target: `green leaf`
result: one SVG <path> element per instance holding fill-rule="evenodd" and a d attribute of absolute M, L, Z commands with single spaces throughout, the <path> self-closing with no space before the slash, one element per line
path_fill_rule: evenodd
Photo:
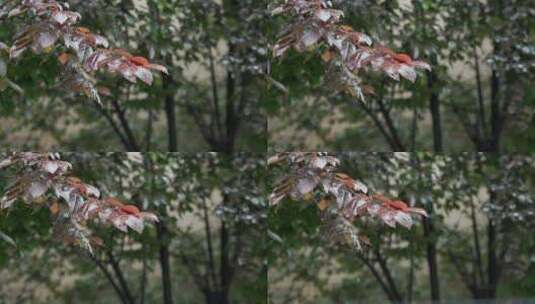
<path fill-rule="evenodd" d="M 13 239 L 1 231 L 0 232 L 0 239 L 1 239 L 7 242 L 13 246 L 13 247 L 17 247 L 16 244 Z"/>

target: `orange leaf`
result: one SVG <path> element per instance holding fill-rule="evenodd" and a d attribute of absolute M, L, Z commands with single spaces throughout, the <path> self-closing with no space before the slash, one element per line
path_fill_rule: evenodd
<path fill-rule="evenodd" d="M 325 210 L 331 203 L 332 202 L 328 199 L 324 198 L 323 197 L 317 205 L 320 210 Z"/>
<path fill-rule="evenodd" d="M 391 207 L 395 209 L 402 210 L 407 210 L 408 208 L 407 204 L 402 201 L 398 200 L 394 201 L 389 201 L 387 204 Z"/>
<path fill-rule="evenodd" d="M 325 62 L 330 62 L 334 57 L 334 52 L 329 51 L 331 50 L 326 50 L 321 56 L 322 60 Z"/>
<path fill-rule="evenodd" d="M 394 55 L 394 59 L 398 61 L 399 62 L 408 64 L 412 63 L 412 60 L 410 56 L 406 54 L 400 53 Z"/>
<path fill-rule="evenodd" d="M 84 27 L 78 27 L 75 29 L 79 32 L 84 33 L 89 33 L 91 32 L 88 28 Z"/>
<path fill-rule="evenodd" d="M 129 59 L 131 62 L 139 66 L 146 66 L 150 63 L 149 62 L 146 58 L 139 56 L 134 56 Z"/>
<path fill-rule="evenodd" d="M 50 211 L 53 215 L 57 215 L 59 213 L 60 207 L 58 202 L 56 201 L 55 201 L 50 205 L 49 209 Z"/>
<path fill-rule="evenodd" d="M 350 26 L 346 25 L 342 25 L 338 28 L 342 31 L 345 32 L 352 32 L 353 30 L 354 29 Z"/>
<path fill-rule="evenodd" d="M 63 53 L 58 56 L 58 59 L 62 65 L 65 65 L 69 60 L 71 56 L 71 55 L 67 53 Z"/>
<path fill-rule="evenodd" d="M 138 214 L 140 211 L 136 206 L 132 205 L 126 205 L 119 208 L 124 212 L 130 214 Z"/>

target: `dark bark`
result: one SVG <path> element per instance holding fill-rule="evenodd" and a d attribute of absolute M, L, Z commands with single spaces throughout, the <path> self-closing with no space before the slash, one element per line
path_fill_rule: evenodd
<path fill-rule="evenodd" d="M 120 268 L 119 263 L 115 258 L 111 251 L 108 251 L 108 255 L 112 269 L 113 269 L 121 287 L 124 295 L 126 299 L 127 299 L 129 303 L 135 303 L 134 298 L 131 293 L 126 280 L 121 269 Z"/>
<path fill-rule="evenodd" d="M 129 145 L 130 152 L 139 152 L 140 150 L 139 146 L 133 132 L 127 119 L 125 115 L 125 111 L 121 107 L 116 98 L 112 99 L 112 104 L 117 115 L 119 119 L 120 124 L 122 127 L 124 131 L 125 137 L 127 138 Z"/>
<path fill-rule="evenodd" d="M 172 291 L 171 279 L 170 262 L 170 257 L 169 250 L 167 242 L 168 234 L 167 228 L 163 222 L 159 222 L 157 225 L 157 236 L 160 243 L 159 253 L 159 257 L 162 275 L 163 293 L 163 304 L 173 304 Z"/>
<path fill-rule="evenodd" d="M 381 97 L 382 98 L 378 98 L 378 102 L 379 108 L 384 118 L 387 127 L 390 132 L 391 136 L 392 139 L 396 146 L 396 150 L 394 151 L 406 151 L 406 150 L 398 134 L 398 131 L 394 124 L 394 123 L 391 117 L 390 112 L 385 106 L 383 98 Z"/>
<path fill-rule="evenodd" d="M 386 259 L 383 257 L 379 250 L 377 250 L 376 253 L 376 257 L 383 275 L 385 278 L 393 297 L 394 297 L 396 303 L 397 302 L 401 302 L 403 301 L 403 297 L 399 291 L 397 287 L 397 285 L 393 277 L 389 267 L 388 267 Z"/>
<path fill-rule="evenodd" d="M 206 304 L 227 304 L 229 303 L 227 295 L 224 292 L 220 291 L 210 291 L 205 293 Z"/>
<path fill-rule="evenodd" d="M 477 223 L 477 219 L 476 217 L 474 204 L 472 201 L 470 205 L 471 209 L 472 230 L 474 241 L 475 254 L 475 259 L 476 267 L 477 271 L 474 270 L 474 284 L 482 283 L 484 279 L 483 270 L 482 255 L 480 242 L 479 237 L 479 231 Z M 479 280 L 478 278 L 479 275 Z"/>
<path fill-rule="evenodd" d="M 438 78 L 435 70 L 428 72 L 427 83 L 429 91 L 430 89 L 429 106 L 432 120 L 433 138 L 433 147 L 435 152 L 443 152 L 443 140 L 441 119 L 440 104 L 439 96 L 436 87 Z M 436 60 L 431 60 L 432 65 L 436 65 Z"/>
<path fill-rule="evenodd" d="M 221 290 L 222 298 L 224 298 L 226 304 L 228 301 L 228 294 L 230 287 L 231 282 L 230 277 L 231 273 L 230 254 L 229 255 L 230 249 L 230 243 L 229 234 L 226 225 L 224 221 L 222 221 L 220 233 L 220 256 L 221 262 L 220 260 L 221 266 L 220 274 L 221 286 Z M 224 200 L 228 199 L 225 196 Z"/>
<path fill-rule="evenodd" d="M 478 128 L 482 131 L 478 132 L 480 137 L 481 138 L 488 136 L 486 117 L 485 111 L 484 100 L 482 85 L 480 68 L 479 61 L 479 57 L 477 51 L 477 49 L 474 45 L 473 49 L 475 66 L 476 77 L 476 81 L 478 100 L 478 123 L 479 127 Z"/>
<path fill-rule="evenodd" d="M 357 102 L 366 113 L 372 120 L 383 136 L 392 150 L 393 151 L 400 151 L 396 143 L 392 138 L 377 116 L 362 100 L 358 100 Z"/>
<path fill-rule="evenodd" d="M 214 290 L 218 288 L 218 282 L 216 273 L 216 269 L 214 255 L 212 236 L 210 221 L 208 214 L 207 206 L 205 201 L 203 201 L 203 215 L 205 227 L 205 231 L 207 247 L 207 267 L 208 277 L 211 278 L 211 284 L 208 284 L 208 288 L 211 290 Z"/>
<path fill-rule="evenodd" d="M 139 296 L 139 302 L 140 304 L 144 304 L 145 303 L 145 299 L 146 291 L 145 293 L 146 288 L 147 278 L 147 245 L 143 243 L 143 249 L 142 272 L 140 281 Z"/>
<path fill-rule="evenodd" d="M 389 287 L 384 280 L 379 272 L 371 262 L 365 257 L 359 254 L 359 257 L 365 264 L 372 273 L 377 281 L 378 282 L 390 301 L 393 302 L 399 302 L 403 299 L 399 299 L 395 297 L 395 296 Z"/>
<path fill-rule="evenodd" d="M 112 286 L 117 295 L 120 299 L 123 304 L 134 304 L 133 302 L 129 302 L 128 298 L 125 296 L 123 291 L 107 268 L 102 262 L 93 256 L 90 256 L 91 259 L 103 273 Z"/>
<path fill-rule="evenodd" d="M 134 150 L 134 149 L 129 142 L 125 135 L 124 135 L 119 127 L 113 118 L 108 111 L 95 101 L 95 106 L 108 122 L 121 142 L 126 151 L 130 151 Z"/>
<path fill-rule="evenodd" d="M 235 92 L 234 94 L 236 84 L 232 72 L 227 72 L 226 95 L 226 123 L 225 121 L 227 131 L 225 143 L 225 152 L 230 154 L 234 150 L 234 146 L 235 138 L 237 130 L 237 118 L 235 114 L 235 102 L 234 104 Z M 232 52 L 232 48 L 231 50 L 228 52 Z"/>
<path fill-rule="evenodd" d="M 499 78 L 498 73 L 495 69 L 492 70 L 491 85 L 491 133 L 492 131 L 491 137 L 485 151 L 488 152 L 497 152 L 499 148 L 500 136 L 501 131 L 500 104 L 499 96 L 500 82 Z"/>
<path fill-rule="evenodd" d="M 164 76 L 163 83 L 163 87 L 165 94 L 165 110 L 167 126 L 168 138 L 168 149 L 170 152 L 174 152 L 178 151 L 177 141 L 176 118 L 175 106 L 174 91 L 172 88 L 173 84 L 172 76 Z"/>
<path fill-rule="evenodd" d="M 145 151 L 151 151 L 151 146 L 153 130 L 153 123 L 154 115 L 152 109 L 150 109 L 146 112 L 148 113 L 147 124 L 145 135 Z"/>
<path fill-rule="evenodd" d="M 410 139 L 410 151 L 415 151 L 416 147 L 416 138 L 418 130 L 418 126 L 417 122 L 418 118 L 418 111 L 416 107 L 415 107 L 413 111 L 413 117 L 411 126 Z"/>
<path fill-rule="evenodd" d="M 498 281 L 498 265 L 496 253 L 496 229 L 492 219 L 489 219 L 487 230 L 488 234 L 488 294 L 488 298 L 496 298 L 496 292 Z"/>
<path fill-rule="evenodd" d="M 427 211 L 430 217 L 424 217 L 423 221 L 424 231 L 424 236 L 427 241 L 426 248 L 426 256 L 429 274 L 430 286 L 431 297 L 433 301 L 440 301 L 440 290 L 438 269 L 437 262 L 437 254 L 435 238 L 435 230 L 432 218 L 433 212 L 433 208 L 432 203 L 429 203 L 430 206 Z"/>

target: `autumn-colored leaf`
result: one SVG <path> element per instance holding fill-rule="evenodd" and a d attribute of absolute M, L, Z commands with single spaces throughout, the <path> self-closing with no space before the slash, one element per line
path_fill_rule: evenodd
<path fill-rule="evenodd" d="M 398 61 L 399 62 L 408 64 L 412 63 L 412 58 L 408 55 L 403 53 L 399 53 L 394 55 L 394 59 Z"/>
<path fill-rule="evenodd" d="M 111 96 L 111 89 L 109 87 L 105 86 L 97 86 L 97 90 L 100 95 L 107 96 Z"/>
<path fill-rule="evenodd" d="M 78 32 L 85 33 L 89 33 L 91 32 L 90 29 L 86 28 L 87 27 L 83 27 L 79 26 L 81 27 L 76 27 L 76 29 Z"/>
<path fill-rule="evenodd" d="M 44 195 L 51 187 L 54 191 L 50 194 L 55 196 L 55 199 L 48 203 L 48 208 L 53 216 L 60 220 L 54 226 L 54 234 L 59 238 L 70 244 L 75 244 L 87 250 L 92 254 L 91 244 L 102 245 L 100 238 L 90 238 L 90 232 L 85 226 L 87 221 L 98 218 L 98 222 L 110 224 L 127 233 L 129 227 L 140 234 L 144 228 L 144 222 L 158 222 L 158 217 L 154 214 L 147 212 L 141 212 L 135 205 L 126 205 L 117 199 L 111 197 L 101 198 L 99 189 L 83 182 L 80 178 L 73 176 L 66 176 L 72 166 L 69 162 L 61 161 L 58 153 L 44 153 L 22 152 L 14 154 L 7 159 L 0 161 L 0 167 L 12 166 L 16 164 L 22 165 L 24 174 L 16 179 L 0 199 L 0 208 L 9 208 L 18 200 L 22 200 L 28 203 L 32 203 L 36 208 L 46 204 L 49 197 Z"/>
<path fill-rule="evenodd" d="M 345 173 L 339 172 L 334 173 L 341 162 L 335 157 L 321 152 L 292 152 L 277 154 L 269 158 L 272 164 L 281 164 L 284 160 L 289 165 L 290 171 L 275 188 L 269 197 L 270 205 L 274 205 L 280 202 L 284 197 L 289 196 L 292 200 L 303 201 L 313 200 L 318 209 L 322 220 L 322 231 L 328 235 L 328 239 L 337 243 L 347 245 L 358 250 L 361 249 L 360 241 L 370 244 L 366 237 L 361 238 L 352 221 L 366 215 L 379 220 L 383 223 L 393 228 L 400 225 L 410 229 L 413 224 L 412 214 L 427 215 L 423 209 L 415 208 L 409 208 L 407 204 L 400 200 L 392 200 L 380 194 L 369 194 L 370 189 L 364 184 Z"/>
<path fill-rule="evenodd" d="M 354 31 L 352 27 L 348 25 L 343 25 L 339 26 L 339 30 L 341 30 L 343 32 L 349 33 L 347 32 L 352 32 Z"/>
<path fill-rule="evenodd" d="M 68 62 L 71 57 L 71 55 L 67 53 L 61 53 L 58 57 L 58 61 L 63 65 L 64 65 Z"/>
<path fill-rule="evenodd" d="M 335 53 L 329 50 L 326 50 L 322 55 L 321 57 L 323 61 L 328 63 L 329 62 L 334 58 L 335 54 Z"/>
<path fill-rule="evenodd" d="M 393 208 L 398 210 L 402 210 L 404 211 L 408 209 L 408 208 L 407 204 L 402 201 L 398 200 L 394 200 L 396 201 L 388 201 L 387 205 Z"/>
<path fill-rule="evenodd" d="M 95 246 L 100 247 L 102 247 L 104 244 L 104 242 L 100 237 L 96 236 L 92 236 L 90 239 L 90 243 Z"/>
<path fill-rule="evenodd" d="M 35 22 L 25 27 L 14 36 L 14 42 L 8 52 L 11 59 L 17 58 L 28 49 L 37 54 L 53 52 L 58 42 L 70 51 L 59 55 L 57 59 L 65 68 L 61 87 L 67 90 L 82 93 L 101 104 L 99 93 L 95 86 L 96 80 L 91 73 L 98 70 L 106 70 L 113 73 L 117 73 L 126 79 L 135 83 L 138 78 L 151 86 L 153 79 L 153 70 L 168 74 L 166 66 L 150 63 L 146 58 L 139 56 L 133 56 L 125 50 L 119 48 L 109 49 L 109 42 L 105 37 L 92 33 L 90 29 L 82 26 L 74 26 L 82 18 L 78 12 L 69 10 L 68 5 L 52 0 L 47 1 L 14 1 L 9 11 L 8 18 L 28 12 L 32 12 L 29 17 L 36 18 Z M 0 80 L 0 87 L 8 85 L 17 91 L 23 92 L 18 86 L 5 77 Z M 0 48 L 6 45 L 1 43 Z"/>
<path fill-rule="evenodd" d="M 139 56 L 134 56 L 129 59 L 131 62 L 139 66 L 143 66 L 144 67 L 148 65 L 149 63 L 149 62 L 146 58 Z"/>
<path fill-rule="evenodd" d="M 425 69 L 430 70 L 430 66 L 424 62 L 418 61 L 413 61 L 409 54 L 397 53 L 390 49 L 377 43 L 372 47 L 372 38 L 363 33 L 356 31 L 350 26 L 338 23 L 339 19 L 343 16 L 343 12 L 332 8 L 330 2 L 324 1 L 305 1 L 289 1 L 274 11 L 280 13 L 284 12 L 296 15 L 299 21 L 291 23 L 284 27 L 284 31 L 273 47 L 273 57 L 280 57 L 291 48 L 303 52 L 314 49 L 325 44 L 329 49 L 321 54 L 321 59 L 327 63 L 332 62 L 333 58 L 339 58 L 339 64 L 335 70 L 337 77 L 325 77 L 324 79 L 335 79 L 336 84 L 328 84 L 331 89 L 345 92 L 360 99 L 364 99 L 364 94 L 373 94 L 373 90 L 361 86 L 359 71 L 367 67 L 384 73 L 398 82 L 401 78 L 414 82 L 417 77 L 416 69 Z"/>
<path fill-rule="evenodd" d="M 126 213 L 136 215 L 134 214 L 138 214 L 140 211 L 137 206 L 131 205 L 128 205 L 120 207 L 121 210 Z"/>
<path fill-rule="evenodd" d="M 331 200 L 330 200 L 326 198 L 322 198 L 318 204 L 317 204 L 319 209 L 322 210 L 326 210 L 324 209 L 328 208 L 331 203 Z"/>
<path fill-rule="evenodd" d="M 60 206 L 58 202 L 59 201 L 55 201 L 50 205 L 49 209 L 53 216 L 54 215 L 58 215 L 60 210 Z"/>

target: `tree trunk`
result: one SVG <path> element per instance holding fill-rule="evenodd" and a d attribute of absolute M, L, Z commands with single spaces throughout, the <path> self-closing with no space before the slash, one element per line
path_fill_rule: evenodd
<path fill-rule="evenodd" d="M 440 301 L 440 289 L 438 275 L 437 256 L 436 245 L 434 240 L 434 226 L 431 218 L 424 218 L 424 236 L 427 241 L 426 248 L 426 255 L 429 273 L 431 297 L 433 301 Z M 429 214 L 432 215 L 432 206 L 430 211 Z"/>
<path fill-rule="evenodd" d="M 431 288 L 431 299 L 434 301 L 440 301 L 440 287 L 438 279 L 437 253 L 436 244 L 434 240 L 434 232 L 435 230 L 432 217 L 424 218 L 424 235 L 427 241 L 426 249 L 427 257 L 427 264 L 429 271 L 429 284 Z M 427 85 L 432 95 L 429 98 L 429 109 L 431 112 L 431 118 L 433 122 L 433 150 L 436 152 L 443 152 L 442 139 L 442 126 L 440 118 L 440 101 L 438 98 L 438 93 L 434 87 L 436 85 L 437 77 L 434 71 L 428 72 Z M 433 204 L 431 201 L 428 214 L 433 215 Z M 436 64 L 436 60 L 432 60 L 432 64 Z"/>
<path fill-rule="evenodd" d="M 157 224 L 157 236 L 160 243 L 159 255 L 162 277 L 164 304 L 173 304 L 172 295 L 172 289 L 170 273 L 170 257 L 169 250 L 167 242 L 168 232 L 166 227 L 164 223 L 161 222 Z"/>
<path fill-rule="evenodd" d="M 177 141 L 176 122 L 175 103 L 173 91 L 171 88 L 173 80 L 170 76 L 165 76 L 163 82 L 163 86 L 165 93 L 165 109 L 167 125 L 168 133 L 168 150 L 171 152 L 175 152 L 178 150 Z"/>
<path fill-rule="evenodd" d="M 437 76 L 435 71 L 429 71 L 427 80 L 428 88 L 430 91 L 429 106 L 432 120 L 433 138 L 433 146 L 435 152 L 442 152 L 443 149 L 442 127 L 441 123 L 440 102 L 438 93 L 435 88 L 437 80 Z M 431 60 L 433 65 L 436 65 L 436 60 Z"/>
<path fill-rule="evenodd" d="M 489 219 L 489 223 L 487 228 L 488 236 L 488 294 L 488 298 L 496 298 L 496 292 L 498 281 L 498 275 L 497 266 L 498 266 L 496 254 L 496 229 L 492 219 Z"/>
<path fill-rule="evenodd" d="M 229 304 L 228 295 L 226 292 L 218 291 L 209 291 L 205 293 L 206 304 Z"/>

